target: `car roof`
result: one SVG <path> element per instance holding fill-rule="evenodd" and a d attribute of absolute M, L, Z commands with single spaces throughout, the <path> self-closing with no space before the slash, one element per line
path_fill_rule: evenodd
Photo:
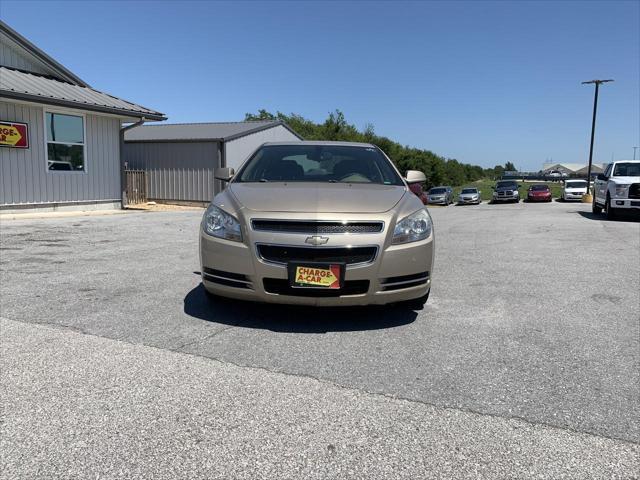
<path fill-rule="evenodd" d="M 369 143 L 354 142 L 338 141 L 288 141 L 286 142 L 267 142 L 263 144 L 266 146 L 285 146 L 296 145 L 319 146 L 346 146 L 353 147 L 374 148 L 378 148 L 374 145 Z"/>

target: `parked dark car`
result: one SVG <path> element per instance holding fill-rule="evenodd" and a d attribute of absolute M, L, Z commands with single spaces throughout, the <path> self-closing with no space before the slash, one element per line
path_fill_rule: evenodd
<path fill-rule="evenodd" d="M 519 186 L 517 182 L 512 180 L 504 180 L 496 183 L 493 194 L 492 198 L 492 202 L 519 202 L 520 199 L 519 190 L 518 191 Z"/>
<path fill-rule="evenodd" d="M 538 202 L 542 201 L 547 202 L 552 202 L 552 194 L 548 185 L 542 184 L 538 184 L 529 186 L 527 193 L 527 202 Z"/>

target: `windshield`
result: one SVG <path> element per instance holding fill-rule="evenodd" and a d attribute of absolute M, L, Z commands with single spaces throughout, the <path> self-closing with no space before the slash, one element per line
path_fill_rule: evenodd
<path fill-rule="evenodd" d="M 586 188 L 586 181 L 575 181 L 571 182 L 566 182 L 565 184 L 565 188 Z"/>
<path fill-rule="evenodd" d="M 464 189 L 460 192 L 463 194 L 473 194 L 477 193 L 477 189 L 473 188 L 466 188 L 468 189 Z"/>
<path fill-rule="evenodd" d="M 640 163 L 624 162 L 616 163 L 614 169 L 613 176 L 640 176 Z"/>
<path fill-rule="evenodd" d="M 432 188 L 429 192 L 429 194 L 434 195 L 447 193 L 445 188 Z"/>
<path fill-rule="evenodd" d="M 546 185 L 534 185 L 530 187 L 530 190 L 535 191 L 544 191 L 549 190 L 549 187 Z"/>
<path fill-rule="evenodd" d="M 405 185 L 387 158 L 377 148 L 354 146 L 293 144 L 291 145 L 269 145 L 261 147 L 244 165 L 236 178 L 236 182 L 321 182 L 368 183 L 400 186 Z"/>
<path fill-rule="evenodd" d="M 517 184 L 514 182 L 499 182 L 496 184 L 496 188 L 512 188 L 516 189 L 517 188 Z"/>

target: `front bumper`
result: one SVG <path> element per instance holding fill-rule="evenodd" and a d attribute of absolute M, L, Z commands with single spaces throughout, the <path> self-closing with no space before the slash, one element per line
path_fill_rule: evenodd
<path fill-rule="evenodd" d="M 563 195 L 563 199 L 566 200 L 581 200 L 582 198 L 586 193 L 587 192 L 564 192 Z"/>
<path fill-rule="evenodd" d="M 640 209 L 640 199 L 626 199 L 614 198 L 610 200 L 610 205 L 615 209 Z"/>
<path fill-rule="evenodd" d="M 548 202 L 552 200 L 552 196 L 550 195 L 529 195 L 526 199 L 530 202 Z"/>
<path fill-rule="evenodd" d="M 519 194 L 514 194 L 510 195 L 495 195 L 491 198 L 494 202 L 509 201 L 515 201 L 520 199 Z"/>
<path fill-rule="evenodd" d="M 448 202 L 447 201 L 446 197 L 440 198 L 441 197 L 435 198 L 428 197 L 428 204 L 439 204 L 444 205 Z"/>
<path fill-rule="evenodd" d="M 480 203 L 480 199 L 479 197 L 475 198 L 467 198 L 459 197 L 458 199 L 458 203 L 461 204 L 478 204 Z"/>
<path fill-rule="evenodd" d="M 386 304 L 415 299 L 423 296 L 430 290 L 434 250 L 434 234 L 422 241 L 401 245 L 390 245 L 389 226 L 378 235 L 378 254 L 369 264 L 347 265 L 345 272 L 345 288 L 336 296 L 316 296 L 326 294 L 324 290 L 319 294 L 317 290 L 296 289 L 295 295 L 289 295 L 287 266 L 266 261 L 258 256 L 256 244 L 272 244 L 309 247 L 304 241 L 309 236 L 305 234 L 287 234 L 285 239 L 278 233 L 257 232 L 247 228 L 243 229 L 244 243 L 229 241 L 210 236 L 200 229 L 200 255 L 203 286 L 210 292 L 217 295 L 243 300 L 272 303 L 321 306 L 341 306 Z M 333 247 L 372 245 L 372 235 L 332 235 L 328 243 Z M 349 292 L 359 290 L 354 295 Z"/>

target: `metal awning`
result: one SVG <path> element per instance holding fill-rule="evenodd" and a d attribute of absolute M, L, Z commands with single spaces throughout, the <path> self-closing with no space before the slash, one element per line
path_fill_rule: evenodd
<path fill-rule="evenodd" d="M 131 117 L 144 118 L 150 120 L 167 120 L 164 114 L 93 89 L 64 82 L 47 76 L 35 74 L 0 66 L 0 97 L 34 102 L 105 113 L 120 115 L 124 117 Z"/>

